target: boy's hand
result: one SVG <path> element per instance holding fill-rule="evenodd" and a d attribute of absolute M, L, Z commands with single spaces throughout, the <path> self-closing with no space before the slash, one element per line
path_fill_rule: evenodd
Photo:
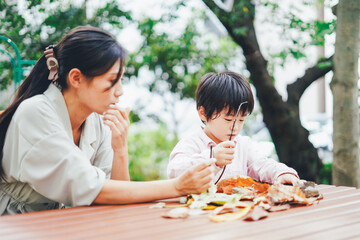
<path fill-rule="evenodd" d="M 219 167 L 223 167 L 226 165 L 230 164 L 234 158 L 235 146 L 235 142 L 233 141 L 225 141 L 220 143 L 213 148 L 213 156 L 216 160 L 215 164 Z"/>
<path fill-rule="evenodd" d="M 300 180 L 295 175 L 288 173 L 284 173 L 286 174 L 282 174 L 275 180 L 274 184 L 287 184 L 285 183 L 292 184 L 294 186 L 298 184 Z"/>

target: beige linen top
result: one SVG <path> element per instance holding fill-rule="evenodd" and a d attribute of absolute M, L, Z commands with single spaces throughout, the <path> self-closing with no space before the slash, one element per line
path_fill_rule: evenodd
<path fill-rule="evenodd" d="M 100 114 L 93 113 L 87 118 L 82 129 L 79 146 L 74 145 L 69 115 L 62 93 L 55 85 L 50 84 L 49 88 L 42 94 L 37 95 L 22 102 L 16 111 L 10 123 L 5 139 L 2 162 L 7 182 L 0 182 L 0 214 L 10 214 L 58 208 L 64 205 L 71 206 L 90 205 L 98 195 L 103 186 L 105 179 L 110 177 L 113 155 L 113 151 L 111 147 L 111 130 L 103 124 Z"/>

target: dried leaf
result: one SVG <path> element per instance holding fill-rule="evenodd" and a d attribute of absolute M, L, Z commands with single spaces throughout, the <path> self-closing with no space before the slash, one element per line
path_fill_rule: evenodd
<path fill-rule="evenodd" d="M 213 210 L 219 207 L 215 205 L 211 205 L 209 204 L 204 208 L 202 209 L 205 210 Z"/>
<path fill-rule="evenodd" d="M 249 221 L 258 221 L 258 220 L 266 218 L 268 216 L 268 212 L 263 209 L 263 208 L 259 206 L 255 206 L 247 215 L 244 219 L 244 220 Z"/>
<path fill-rule="evenodd" d="M 281 205 L 274 205 L 269 208 L 271 209 L 268 209 L 268 211 L 273 212 L 275 212 L 287 210 L 291 208 L 290 204 L 283 204 Z"/>
<path fill-rule="evenodd" d="M 184 207 L 180 208 L 175 208 L 166 212 L 164 212 L 161 216 L 165 218 L 185 218 L 189 216 L 189 209 L 187 207 Z"/>
<path fill-rule="evenodd" d="M 247 214 L 250 211 L 251 207 L 246 207 L 240 210 L 235 212 L 222 214 L 220 215 L 209 215 L 210 220 L 216 222 L 221 222 L 237 220 L 241 218 Z"/>
<path fill-rule="evenodd" d="M 276 184 L 271 186 L 268 190 L 268 196 L 273 204 L 289 202 L 301 204 L 309 204 L 306 198 L 304 193 L 302 191 L 298 186 L 293 186 L 278 184 Z"/>
<path fill-rule="evenodd" d="M 166 205 L 162 208 L 175 208 L 186 207 L 189 205 L 187 204 L 174 204 L 172 205 Z"/>
<path fill-rule="evenodd" d="M 189 216 L 195 216 L 200 215 L 207 214 L 207 211 L 199 209 L 189 209 Z"/>
<path fill-rule="evenodd" d="M 319 192 L 315 187 L 315 183 L 310 181 L 306 181 L 302 180 L 304 181 L 300 181 L 298 185 L 301 190 L 302 190 L 305 195 L 306 198 L 315 198 L 319 197 L 320 193 Z"/>
<path fill-rule="evenodd" d="M 157 209 L 160 208 L 164 208 L 166 204 L 164 202 L 160 202 L 156 204 L 150 206 L 149 208 Z"/>
<path fill-rule="evenodd" d="M 261 193 L 266 192 L 270 185 L 266 183 L 261 183 L 254 181 L 251 177 L 247 177 L 235 176 L 233 177 L 227 178 L 220 181 L 217 185 L 217 192 L 223 192 L 227 194 L 231 194 L 233 193 L 232 189 L 235 187 L 244 189 L 254 193 Z M 238 191 L 237 189 L 234 191 Z"/>

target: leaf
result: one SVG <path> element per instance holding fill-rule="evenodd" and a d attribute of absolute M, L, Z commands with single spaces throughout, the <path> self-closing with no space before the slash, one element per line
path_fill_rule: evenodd
<path fill-rule="evenodd" d="M 291 205 L 290 207 L 290 204 L 281 204 L 283 205 L 279 205 L 271 206 L 269 210 L 271 212 L 273 212 L 284 211 L 290 209 Z"/>
<path fill-rule="evenodd" d="M 171 218 L 173 219 L 178 218 L 185 218 L 189 216 L 189 209 L 187 207 L 183 207 L 181 208 L 177 208 L 164 212 L 161 216 L 165 218 Z"/>
<path fill-rule="evenodd" d="M 244 220 L 249 221 L 257 221 L 261 219 L 267 218 L 268 214 L 269 213 L 262 208 L 263 207 L 255 206 L 251 212 L 244 218 Z"/>
<path fill-rule="evenodd" d="M 209 215 L 210 220 L 216 222 L 224 222 L 237 220 L 241 218 L 247 214 L 251 209 L 251 207 L 249 206 L 235 212 L 222 214 L 218 215 Z"/>
<path fill-rule="evenodd" d="M 148 208 L 150 208 L 154 209 L 159 208 L 164 208 L 166 204 L 163 202 L 159 202 L 159 203 L 152 205 Z"/>

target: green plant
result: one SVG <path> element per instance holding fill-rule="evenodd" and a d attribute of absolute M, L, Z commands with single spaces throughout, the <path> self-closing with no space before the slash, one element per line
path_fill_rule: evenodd
<path fill-rule="evenodd" d="M 322 184 L 332 184 L 332 163 L 325 163 L 327 164 L 323 164 L 322 168 L 320 169 L 319 176 L 319 183 Z"/>
<path fill-rule="evenodd" d="M 176 136 L 169 133 L 164 123 L 159 124 L 161 125 L 156 126 L 152 129 L 144 129 L 138 130 L 134 133 L 130 132 L 128 137 L 129 157 L 129 169 L 131 180 L 142 181 L 162 179 L 166 179 L 166 167 L 169 156 L 172 149 L 178 140 Z M 136 123 L 131 127 L 136 128 Z"/>

